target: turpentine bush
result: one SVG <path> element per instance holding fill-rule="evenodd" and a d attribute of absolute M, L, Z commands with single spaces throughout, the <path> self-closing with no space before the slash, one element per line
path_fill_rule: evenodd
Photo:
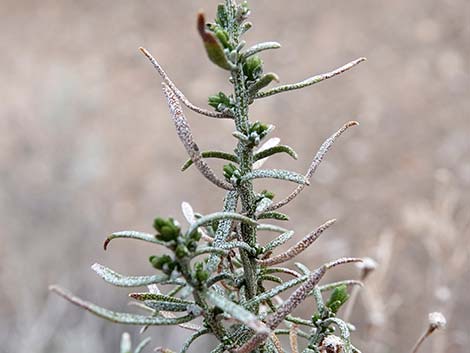
<path fill-rule="evenodd" d="M 334 219 L 326 221 L 282 252 L 277 249 L 292 239 L 294 231 L 270 223 L 271 220 L 288 221 L 289 216 L 279 211 L 303 191 L 332 145 L 349 128 L 359 124 L 354 121 L 348 122 L 326 139 L 319 149 L 305 174 L 281 169 L 262 169 L 267 158 L 282 153 L 296 159 L 298 154 L 290 147 L 279 143 L 279 138 L 269 137 L 274 127 L 267 123 L 249 120 L 249 107 L 257 100 L 310 86 L 347 71 L 366 59 L 361 57 L 331 72 L 310 77 L 300 82 L 268 88 L 279 79 L 275 73 L 265 71 L 260 55 L 265 51 L 281 48 L 277 42 L 264 42 L 248 47 L 242 37 L 253 25 L 247 21 L 250 12 L 247 2 L 239 4 L 232 0 L 227 0 L 218 6 L 215 21 L 207 23 L 202 12 L 198 14 L 197 27 L 209 59 L 226 73 L 234 89 L 230 92 L 220 92 L 208 98 L 209 109 L 197 107 L 186 98 L 147 50 L 141 48 L 142 53 L 148 58 L 162 79 L 162 87 L 177 134 L 190 157 L 181 170 L 195 167 L 209 182 L 227 191 L 220 211 L 204 215 L 195 212 L 189 204 L 183 202 L 182 210 L 188 226 L 184 227 L 173 218 L 155 218 L 153 225 L 155 234 L 132 231 L 117 232 L 106 238 L 105 250 L 112 240 L 126 238 L 139 240 L 164 249 L 165 253 L 148 258 L 155 271 L 152 276 L 125 276 L 97 263 L 91 267 L 102 279 L 115 286 L 135 288 L 147 286 L 147 290 L 128 294 L 148 315 L 114 312 L 83 300 L 56 285 L 50 288 L 72 302 L 98 316 L 117 323 L 147 326 L 175 325 L 194 332 L 179 351 L 185 353 L 199 336 L 208 335 L 215 337 L 220 344 L 208 349 L 212 352 L 284 352 L 279 337 L 288 334 L 291 352 L 359 352 L 351 342 L 350 335 L 353 326 L 341 318 L 338 312 L 348 299 L 351 287 L 363 285 L 360 281 L 348 280 L 326 284 L 320 283 L 326 272 L 339 265 L 364 261 L 359 258 L 340 258 L 311 269 L 296 261 L 293 269 L 285 265 L 311 246 L 320 235 L 335 223 Z M 234 151 L 201 151 L 194 139 L 182 106 L 208 118 L 233 120 L 235 130 L 232 135 L 236 144 Z M 277 200 L 271 191 L 254 189 L 253 180 L 271 178 L 297 185 L 287 197 Z M 307 298 L 312 298 L 316 305 L 308 317 L 293 316 L 293 311 Z M 227 160 L 222 171 L 214 171 L 206 161 L 211 158 Z M 130 337 L 124 333 L 121 344 L 122 353 L 131 351 Z M 257 238 L 260 232 L 272 233 L 270 241 L 261 246 Z M 139 353 L 149 341 L 145 340 L 134 350 Z"/>

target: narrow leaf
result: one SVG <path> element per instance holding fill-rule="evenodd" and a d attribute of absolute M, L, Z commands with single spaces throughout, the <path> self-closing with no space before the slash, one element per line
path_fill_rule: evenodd
<path fill-rule="evenodd" d="M 272 138 L 271 138 L 264 143 L 264 144 L 260 146 L 255 154 L 255 156 L 260 153 L 272 147 L 276 146 L 280 143 L 280 139 L 276 137 Z M 265 158 L 256 160 L 253 164 L 253 169 L 257 169 L 261 168 L 263 164 L 267 161 L 267 157 Z"/>
<path fill-rule="evenodd" d="M 244 242 L 240 241 L 230 241 L 232 242 L 228 242 L 220 244 L 219 244 L 218 248 L 223 249 L 227 249 L 227 250 L 236 248 L 243 249 L 247 251 L 253 255 L 256 254 L 256 249 L 255 249 L 248 244 Z"/>
<path fill-rule="evenodd" d="M 254 156 L 254 160 L 257 161 L 278 153 L 285 153 L 292 157 L 294 159 L 298 159 L 298 155 L 297 154 L 290 146 L 284 145 L 279 145 L 260 151 L 258 151 Z"/>
<path fill-rule="evenodd" d="M 302 252 L 306 249 L 328 228 L 333 224 L 334 224 L 336 220 L 332 219 L 323 224 L 313 231 L 307 235 L 301 240 L 293 246 L 286 251 L 274 257 L 268 259 L 262 260 L 258 260 L 258 263 L 263 266 L 270 266 L 285 262 L 293 258 Z"/>
<path fill-rule="evenodd" d="M 195 303 L 191 301 L 184 300 L 176 297 L 173 297 L 158 293 L 144 292 L 140 293 L 130 293 L 129 296 L 130 297 L 137 300 L 142 301 L 150 301 L 148 300 L 167 302 L 188 305 L 195 305 Z"/>
<path fill-rule="evenodd" d="M 191 159 L 200 172 L 209 180 L 216 185 L 224 189 L 230 190 L 234 189 L 232 185 L 218 178 L 210 167 L 206 163 L 203 159 L 199 150 L 199 148 L 193 139 L 192 133 L 189 125 L 184 115 L 178 100 L 174 92 L 163 82 L 163 90 L 167 99 L 173 121 L 178 135 Z"/>
<path fill-rule="evenodd" d="M 72 303 L 96 315 L 97 316 L 116 323 L 135 325 L 176 325 L 191 321 L 194 317 L 191 315 L 175 318 L 171 318 L 148 316 L 117 312 L 112 311 L 98 306 L 90 302 L 84 300 L 57 286 L 52 286 L 48 289 L 58 294 Z"/>
<path fill-rule="evenodd" d="M 258 333 L 269 333 L 269 330 L 263 322 L 258 319 L 255 315 L 241 306 L 220 295 L 213 291 L 207 291 L 206 296 L 207 300 L 213 305 L 218 307 L 230 315 L 237 320 L 241 322 Z"/>
<path fill-rule="evenodd" d="M 360 58 L 353 61 L 330 72 L 314 76 L 297 83 L 284 85 L 276 87 L 270 90 L 258 93 L 254 98 L 262 98 L 266 97 L 283 92 L 300 89 L 320 82 L 333 77 L 346 71 L 366 60 L 366 58 Z"/>
<path fill-rule="evenodd" d="M 250 97 L 254 96 L 256 93 L 267 86 L 273 81 L 279 82 L 279 78 L 277 74 L 271 72 L 266 74 L 265 74 L 249 87 L 247 92 Z"/>
<path fill-rule="evenodd" d="M 192 224 L 188 230 L 188 234 L 190 234 L 200 227 L 210 222 L 214 221 L 231 219 L 232 220 L 237 220 L 244 223 L 252 225 L 257 225 L 256 221 L 250 218 L 235 212 L 216 212 L 199 218 L 196 222 Z"/>
<path fill-rule="evenodd" d="M 247 58 L 260 52 L 265 50 L 276 49 L 280 48 L 282 46 L 278 43 L 273 41 L 274 42 L 265 42 L 257 44 L 249 48 L 243 53 L 243 58 Z"/>
<path fill-rule="evenodd" d="M 200 330 L 191 335 L 183 345 L 181 350 L 180 353 L 186 353 L 193 342 L 199 337 L 205 334 L 211 333 L 210 332 L 208 329 L 204 328 Z"/>
<path fill-rule="evenodd" d="M 259 219 L 273 219 L 283 221 L 287 221 L 289 220 L 289 216 L 283 213 L 275 212 L 266 212 L 261 214 L 256 218 Z"/>
<path fill-rule="evenodd" d="M 230 234 L 233 222 L 233 219 L 225 219 L 220 221 L 214 238 L 213 245 L 217 247 L 218 246 L 224 243 L 226 239 Z M 235 212 L 237 207 L 238 199 L 238 193 L 235 191 L 231 191 L 226 194 L 224 200 L 224 204 L 223 208 L 224 212 Z M 216 255 L 211 255 L 208 261 L 207 269 L 211 272 L 217 268 L 219 261 L 219 257 Z"/>
<path fill-rule="evenodd" d="M 257 230 L 260 231 L 270 231 L 280 233 L 284 233 L 288 231 L 285 228 L 270 224 L 260 224 L 257 226 Z"/>
<path fill-rule="evenodd" d="M 158 244 L 163 246 L 167 246 L 167 243 L 163 241 L 156 239 L 155 235 L 136 231 L 122 231 L 120 232 L 116 232 L 112 234 L 105 240 L 104 245 L 104 250 L 107 250 L 109 244 L 113 239 L 122 238 L 142 240 L 143 241 Z"/>
<path fill-rule="evenodd" d="M 290 171 L 285 170 L 273 169 L 260 170 L 258 169 L 246 174 L 242 178 L 242 182 L 254 179 L 265 178 L 270 178 L 283 180 L 292 182 L 303 185 L 309 185 L 309 181 L 302 175 L 298 173 Z"/>
<path fill-rule="evenodd" d="M 272 250 L 281 245 L 282 245 L 288 241 L 293 236 L 294 232 L 295 231 L 289 231 L 284 233 L 283 233 L 268 243 L 264 246 L 265 252 L 271 251 Z"/>
<path fill-rule="evenodd" d="M 210 111 L 199 107 L 190 102 L 180 90 L 176 86 L 169 77 L 157 61 L 146 49 L 141 47 L 140 51 L 144 54 L 154 67 L 163 80 L 170 88 L 184 105 L 195 112 L 205 116 L 213 118 L 226 119 L 233 119 L 233 116 L 224 112 L 223 113 Z"/>
<path fill-rule="evenodd" d="M 165 275 L 138 276 L 125 276 L 97 263 L 96 263 L 91 267 L 99 276 L 107 282 L 116 286 L 123 287 L 137 287 L 152 284 L 165 282 L 169 281 L 169 277 Z"/>
<path fill-rule="evenodd" d="M 224 52 L 222 45 L 214 34 L 206 30 L 206 23 L 204 15 L 201 11 L 198 15 L 197 23 L 198 31 L 202 39 L 208 56 L 211 61 L 218 66 L 224 69 L 229 70 L 233 69 L 234 65 L 229 62 Z"/>
<path fill-rule="evenodd" d="M 270 316 L 267 320 L 267 324 L 270 329 L 275 329 L 284 319 L 288 315 L 307 297 L 310 292 L 316 285 L 324 275 L 327 269 L 326 266 L 322 266 L 310 274 L 305 282 L 293 292 L 289 298 L 279 307 L 277 311 Z"/>
<path fill-rule="evenodd" d="M 338 137 L 339 137 L 350 127 L 358 125 L 358 122 L 354 121 L 351 121 L 347 123 L 340 129 L 328 138 L 321 146 L 314 158 L 305 176 L 306 180 L 310 180 L 312 176 L 315 172 L 318 167 L 329 150 L 333 145 Z M 295 190 L 284 199 L 278 202 L 273 204 L 265 210 L 267 211 L 272 211 L 277 209 L 285 205 L 290 202 L 304 189 L 304 185 L 299 185 Z"/>
<path fill-rule="evenodd" d="M 284 282 L 284 283 L 258 295 L 243 305 L 248 308 L 249 308 L 256 304 L 260 303 L 266 300 L 270 299 L 291 288 L 301 283 L 305 282 L 308 278 L 308 276 L 303 276 L 298 278 L 297 278 Z"/>
<path fill-rule="evenodd" d="M 272 204 L 272 200 L 270 198 L 264 197 L 258 202 L 256 209 L 256 212 L 259 213 L 263 212 L 266 208 Z"/>
<path fill-rule="evenodd" d="M 231 161 L 235 163 L 238 163 L 238 157 L 232 154 L 219 151 L 205 151 L 201 153 L 202 158 L 216 158 Z M 192 159 L 188 159 L 181 168 L 181 171 L 184 171 L 190 167 L 193 163 Z"/>

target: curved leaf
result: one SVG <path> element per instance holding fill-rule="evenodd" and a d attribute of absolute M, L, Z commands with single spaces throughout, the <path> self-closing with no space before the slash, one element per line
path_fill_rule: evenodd
<path fill-rule="evenodd" d="M 213 221 L 224 220 L 236 220 L 252 225 L 257 225 L 256 221 L 250 218 L 235 212 L 216 212 L 199 218 L 196 222 L 192 224 L 188 230 L 188 234 L 192 233 L 198 228 L 208 223 Z"/>
<path fill-rule="evenodd" d="M 120 232 L 116 232 L 111 234 L 105 241 L 103 247 L 104 245 L 104 250 L 107 250 L 109 243 L 114 239 L 120 238 L 135 239 L 144 241 L 157 244 L 160 245 L 167 246 L 167 243 L 157 239 L 156 238 L 154 234 L 150 234 L 136 231 L 122 231 Z"/>
<path fill-rule="evenodd" d="M 294 159 L 298 159 L 298 155 L 290 146 L 284 145 L 277 145 L 261 151 L 257 152 L 254 156 L 254 161 L 257 161 L 268 157 L 274 154 L 279 153 L 285 153 L 292 157 Z"/>
<path fill-rule="evenodd" d="M 276 49 L 280 48 L 281 46 L 278 42 L 270 41 L 272 42 L 267 42 L 259 43 L 249 48 L 242 54 L 244 58 L 247 58 L 260 52 L 265 50 Z"/>
<path fill-rule="evenodd" d="M 232 154 L 224 152 L 218 151 L 206 151 L 201 153 L 202 158 L 216 158 L 225 160 L 230 161 L 236 163 L 238 163 L 238 157 Z M 192 159 L 188 159 L 183 165 L 181 168 L 181 171 L 184 171 L 190 167 L 193 163 Z"/>
<path fill-rule="evenodd" d="M 164 275 L 138 276 L 125 276 L 97 263 L 96 263 L 91 267 L 99 276 L 107 282 L 116 286 L 123 287 L 136 287 L 159 283 L 169 283 L 171 282 L 180 284 L 184 284 L 184 282 L 180 280 L 170 280 L 168 276 Z"/>

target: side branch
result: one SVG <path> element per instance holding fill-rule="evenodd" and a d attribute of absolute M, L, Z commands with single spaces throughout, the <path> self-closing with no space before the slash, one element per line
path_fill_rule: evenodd
<path fill-rule="evenodd" d="M 315 156 L 305 176 L 305 180 L 309 181 L 316 170 L 329 150 L 333 145 L 338 137 L 339 137 L 349 128 L 353 126 L 359 125 L 359 123 L 355 121 L 351 121 L 347 123 L 340 129 L 332 135 L 323 143 L 318 151 Z M 304 189 L 305 185 L 299 185 L 295 190 L 284 199 L 267 207 L 264 211 L 272 211 L 284 206 L 293 200 Z"/>
<path fill-rule="evenodd" d="M 286 251 L 274 257 L 262 260 L 258 260 L 258 263 L 263 266 L 270 266 L 282 263 L 287 261 L 293 258 L 302 252 L 306 249 L 329 227 L 337 220 L 333 219 L 328 221 L 310 233 L 297 243 Z"/>
<path fill-rule="evenodd" d="M 139 50 L 147 57 L 163 80 L 169 87 L 183 104 L 195 112 L 212 118 L 217 118 L 234 119 L 231 115 L 224 113 L 217 112 L 213 112 L 197 106 L 190 102 L 180 90 L 176 86 L 153 56 L 144 48 L 140 46 Z"/>
<path fill-rule="evenodd" d="M 162 83 L 164 92 L 170 109 L 171 116 L 175 125 L 178 135 L 193 162 L 200 172 L 209 180 L 216 185 L 227 190 L 233 190 L 233 186 L 225 181 L 217 177 L 214 172 L 203 159 L 198 147 L 194 140 L 188 123 L 184 115 L 176 95 L 169 87 L 166 83 Z"/>
<path fill-rule="evenodd" d="M 328 73 L 320 74 L 309 78 L 297 83 L 279 86 L 269 90 L 257 93 L 255 96 L 256 99 L 268 97 L 272 95 L 288 91 L 300 89 L 320 82 L 333 77 L 346 71 L 366 60 L 366 58 L 362 57 L 355 60 Z"/>

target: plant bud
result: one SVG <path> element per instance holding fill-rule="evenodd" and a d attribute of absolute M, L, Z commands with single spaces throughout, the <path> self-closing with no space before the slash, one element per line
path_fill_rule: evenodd
<path fill-rule="evenodd" d="M 339 309 L 349 298 L 350 297 L 348 292 L 347 291 L 347 286 L 345 285 L 342 285 L 335 287 L 326 305 L 332 312 L 336 314 Z"/>
<path fill-rule="evenodd" d="M 159 256 L 150 256 L 149 260 L 153 267 L 162 271 L 167 274 L 171 274 L 171 273 L 175 267 L 175 264 L 172 258 L 168 255 L 163 255 Z"/>
<path fill-rule="evenodd" d="M 176 257 L 178 258 L 182 258 L 189 255 L 189 251 L 187 247 L 183 244 L 178 244 L 180 245 L 177 245 L 175 252 Z"/>
<path fill-rule="evenodd" d="M 243 72 L 249 81 L 255 81 L 260 78 L 263 72 L 263 63 L 260 57 L 256 55 L 254 55 L 246 59 L 246 60 L 243 66 Z"/>
<path fill-rule="evenodd" d="M 228 61 L 223 49 L 223 46 L 215 35 L 207 30 L 206 27 L 205 18 L 203 13 L 198 13 L 198 31 L 202 39 L 208 56 L 211 61 L 218 66 L 224 69 L 229 70 L 231 69 L 231 65 Z"/>

